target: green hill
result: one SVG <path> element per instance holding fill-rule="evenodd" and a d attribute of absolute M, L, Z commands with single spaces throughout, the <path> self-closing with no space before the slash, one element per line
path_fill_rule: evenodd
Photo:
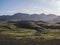
<path fill-rule="evenodd" d="M 7 22 L 0 22 L 0 45 L 58 45 L 56 44 L 60 45 L 60 27 L 59 29 L 60 25 L 59 23 L 50 23 L 39 21 L 9 21 Z"/>

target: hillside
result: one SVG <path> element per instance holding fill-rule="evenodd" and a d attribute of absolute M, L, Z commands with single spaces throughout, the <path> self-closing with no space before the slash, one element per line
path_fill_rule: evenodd
<path fill-rule="evenodd" d="M 60 22 L 60 16 L 59 16 L 55 18 L 52 20 L 55 22 Z"/>
<path fill-rule="evenodd" d="M 36 44 L 41 45 L 46 45 L 44 44 L 49 45 L 60 45 L 60 23 L 49 23 L 41 21 L 9 21 L 5 22 L 0 22 L 0 45 L 18 45 L 16 44 L 21 45 L 38 45 Z"/>

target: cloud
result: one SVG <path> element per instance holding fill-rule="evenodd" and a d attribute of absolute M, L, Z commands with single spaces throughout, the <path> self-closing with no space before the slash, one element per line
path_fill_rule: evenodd
<path fill-rule="evenodd" d="M 20 0 L 15 3 L 15 1 L 14 1 L 14 5 L 13 2 L 11 2 L 12 5 L 11 6 L 9 5 L 8 7 L 7 2 L 6 5 L 7 5 L 6 7 L 3 5 L 3 7 L 0 9 L 0 14 L 13 14 L 13 13 L 17 13 L 17 12 L 23 12 L 23 13 L 46 13 L 46 14 L 49 14 L 49 13 L 60 14 L 60 0 L 23 0 L 24 1 Z M 17 4 L 15 5 L 15 4 Z M 8 1 L 9 2 L 9 1 Z M 19 1 L 20 1 L 20 2 Z M 9 7 L 10 6 L 10 7 Z M 3 8 L 4 7 L 4 8 Z M 2 10 L 2 11 L 1 11 Z"/>

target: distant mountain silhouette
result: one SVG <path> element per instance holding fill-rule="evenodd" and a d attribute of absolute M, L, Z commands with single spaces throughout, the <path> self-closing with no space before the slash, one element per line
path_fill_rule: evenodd
<path fill-rule="evenodd" d="M 17 21 L 24 20 L 28 20 L 41 21 L 47 21 L 45 22 L 53 21 L 57 21 L 55 22 L 59 21 L 60 22 L 59 18 L 60 20 L 60 16 L 57 16 L 53 14 L 49 14 L 47 15 L 43 13 L 39 14 L 32 14 L 20 13 L 16 13 L 16 14 L 9 16 L 11 15 L 6 15 L 0 16 L 0 21 L 4 21 L 17 20 Z"/>
<path fill-rule="evenodd" d="M 59 16 L 55 18 L 52 20 L 55 22 L 60 22 L 60 16 Z"/>

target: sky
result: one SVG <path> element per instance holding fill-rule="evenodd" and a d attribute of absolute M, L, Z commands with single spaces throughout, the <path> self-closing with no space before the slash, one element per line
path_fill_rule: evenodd
<path fill-rule="evenodd" d="M 49 14 L 53 14 L 60 15 L 60 0 L 0 0 L 0 15 L 11 15 L 15 13 L 26 13 L 31 14 L 35 13 L 38 14 L 42 13 Z"/>

